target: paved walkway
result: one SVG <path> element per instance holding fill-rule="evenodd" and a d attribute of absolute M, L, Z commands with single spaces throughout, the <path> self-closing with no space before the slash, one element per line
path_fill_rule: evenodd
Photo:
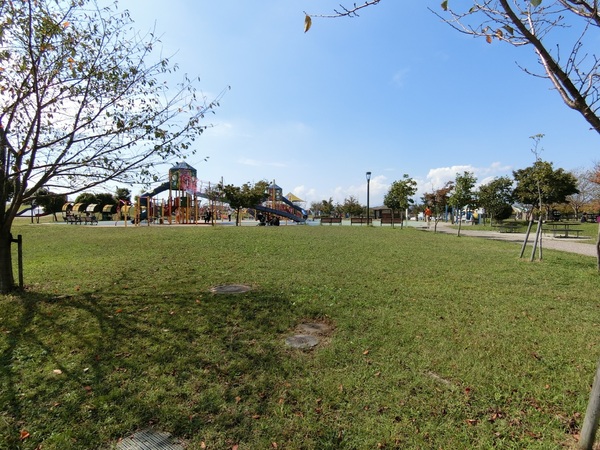
<path fill-rule="evenodd" d="M 542 241 L 542 249 L 550 249 L 569 252 L 593 257 L 597 256 L 595 241 L 595 237 L 589 239 L 581 238 L 557 238 L 544 235 Z M 523 245 L 526 233 L 503 233 L 492 231 L 477 230 L 477 226 L 469 225 L 461 227 L 461 236 L 477 237 L 482 238 L 514 242 Z M 437 226 L 437 232 L 453 234 L 457 234 L 457 229 L 452 227 L 449 223 L 439 222 Z M 536 235 L 533 233 L 529 236 L 528 247 L 530 249 Z M 433 222 L 428 230 L 433 232 L 434 228 Z"/>

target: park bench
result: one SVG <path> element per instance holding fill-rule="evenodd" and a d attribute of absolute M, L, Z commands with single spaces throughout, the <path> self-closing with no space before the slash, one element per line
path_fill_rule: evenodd
<path fill-rule="evenodd" d="M 493 228 L 497 228 L 499 232 L 504 233 L 512 233 L 517 232 L 517 231 L 521 226 L 522 225 L 516 222 L 501 222 L 496 224 L 492 225 Z"/>
<path fill-rule="evenodd" d="M 88 224 L 89 223 L 91 225 L 96 224 L 96 225 L 98 224 L 98 220 L 96 216 L 93 214 L 91 215 L 87 215 L 83 218 L 83 222 L 84 224 Z M 81 224 L 81 219 L 80 222 Z"/>
<path fill-rule="evenodd" d="M 394 217 L 393 219 L 390 217 L 382 217 L 380 220 L 380 226 L 386 224 L 393 224 L 391 223 L 397 224 L 401 224 L 403 223 L 403 219 L 400 217 Z"/>
<path fill-rule="evenodd" d="M 358 217 L 354 217 L 350 219 L 351 226 L 353 224 L 367 224 L 367 218 Z M 372 218 L 369 218 L 368 221 L 369 224 L 373 223 L 372 222 Z"/>
<path fill-rule="evenodd" d="M 342 225 L 342 218 L 340 217 L 321 217 L 320 220 L 321 225 L 326 224 L 330 224 L 330 225 L 335 223 L 338 224 Z"/>
<path fill-rule="evenodd" d="M 65 218 L 65 221 L 69 224 L 80 224 L 82 223 L 81 216 L 77 215 L 69 214 L 67 214 Z"/>
<path fill-rule="evenodd" d="M 584 229 L 576 227 L 580 225 L 578 223 L 558 222 L 547 222 L 541 230 L 546 233 L 551 233 L 555 237 L 561 237 L 568 238 L 570 234 L 575 236 L 575 237 L 579 238 Z"/>

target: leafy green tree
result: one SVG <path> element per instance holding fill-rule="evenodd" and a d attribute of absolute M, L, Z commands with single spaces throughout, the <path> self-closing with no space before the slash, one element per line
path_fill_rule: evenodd
<path fill-rule="evenodd" d="M 422 198 L 423 206 L 429 206 L 433 211 L 435 223 L 434 230 L 435 232 L 437 228 L 437 223 L 442 214 L 449 204 L 450 193 L 454 190 L 454 181 L 449 181 L 442 187 L 430 193 L 425 193 Z"/>
<path fill-rule="evenodd" d="M 399 211 L 402 218 L 403 211 L 407 209 L 415 201 L 410 197 L 414 196 L 417 190 L 417 185 L 416 181 L 410 178 L 408 174 L 404 174 L 402 180 L 394 181 L 384 198 L 384 205 L 392 210 L 392 223 L 393 225 L 394 212 Z"/>
<path fill-rule="evenodd" d="M 335 213 L 335 206 L 332 197 L 327 200 L 323 200 L 320 202 L 314 202 L 311 206 L 311 210 L 312 208 L 314 213 L 315 211 L 319 212 L 324 216 L 330 216 Z"/>
<path fill-rule="evenodd" d="M 99 205 L 103 206 L 108 205 L 112 205 L 116 204 L 116 202 L 115 198 L 112 194 L 108 193 L 98 193 L 100 194 L 96 194 L 96 200 Z"/>
<path fill-rule="evenodd" d="M 546 210 L 546 218 L 548 216 L 553 204 L 565 203 L 568 196 L 579 193 L 577 180 L 572 174 L 560 168 L 555 170 L 550 162 L 543 161 L 538 159 L 533 165 L 524 169 L 513 171 L 513 176 L 517 185 L 514 190 L 514 196 L 519 202 L 532 208 L 537 207 L 542 211 Z"/>
<path fill-rule="evenodd" d="M 475 204 L 475 194 L 473 189 L 476 183 L 476 179 L 473 173 L 466 171 L 461 175 L 457 173 L 454 184 L 454 189 L 449 199 L 449 205 L 454 208 L 458 215 L 458 236 L 460 236 L 462 217 L 462 209 L 467 206 Z"/>
<path fill-rule="evenodd" d="M 510 213 L 506 216 L 507 211 L 512 211 L 511 205 L 514 201 L 513 194 L 513 180 L 508 177 L 497 177 L 488 183 L 480 186 L 477 192 L 478 202 L 479 206 L 485 208 L 487 214 L 492 219 L 499 220 L 503 220 L 510 217 Z"/>
<path fill-rule="evenodd" d="M 54 222 L 58 220 L 56 213 L 61 211 L 64 204 L 66 203 L 67 199 L 66 195 L 62 194 L 57 194 L 51 193 L 48 189 L 44 188 L 40 188 L 35 194 L 34 199 L 35 204 L 44 208 L 45 212 L 53 215 Z"/>
<path fill-rule="evenodd" d="M 241 186 L 227 185 L 221 187 L 224 197 L 232 209 L 236 210 L 236 226 L 238 226 L 241 215 L 239 211 L 243 208 L 251 208 L 255 207 L 264 201 L 268 195 L 267 190 L 270 184 L 266 181 L 259 181 L 253 185 L 248 182 Z"/>
<path fill-rule="evenodd" d="M 341 214 L 347 214 L 352 217 L 353 216 L 357 216 L 361 215 L 364 209 L 363 207 L 353 195 L 349 197 L 344 199 L 344 204 L 340 205 L 339 210 Z"/>
<path fill-rule="evenodd" d="M 116 5 L 102 7 L 93 0 L 22 0 L 0 2 L 0 293 L 10 292 L 15 286 L 11 260 L 11 227 L 21 205 L 30 202 L 41 187 L 71 195 L 110 181 L 152 180 L 153 166 L 166 158 L 183 157 L 196 152 L 191 145 L 206 127 L 200 122 L 206 112 L 216 107 L 216 101 L 206 105 L 204 97 L 196 95 L 195 83 L 184 76 L 176 89 L 165 82 L 177 68 L 166 57 L 153 57 L 152 50 L 160 41 L 155 33 L 140 35 L 126 11 L 119 12 Z"/>
<path fill-rule="evenodd" d="M 116 188 L 114 197 L 117 203 L 122 202 L 124 202 L 128 204 L 131 203 L 131 192 L 129 189 L 125 188 Z"/>
<path fill-rule="evenodd" d="M 87 192 L 86 193 L 82 193 L 77 196 L 75 200 L 75 203 L 81 203 L 86 205 L 98 203 L 98 202 L 96 194 L 95 194 Z"/>
<path fill-rule="evenodd" d="M 521 66 L 525 72 L 541 79 L 546 79 L 568 107 L 578 112 L 596 132 L 600 134 L 600 57 L 598 53 L 597 36 L 600 25 L 600 11 L 598 0 L 473 0 L 467 1 L 441 0 L 442 14 L 437 14 L 459 32 L 485 39 L 490 44 L 497 40 L 520 48 L 525 47 L 533 50 L 539 65 L 537 69 Z M 581 433 L 579 448 L 589 450 L 593 447 L 597 428 L 600 421 L 600 362 Z M 343 6 L 331 16 L 356 16 L 360 9 L 378 4 L 381 0 L 366 0 L 364 4 L 347 8 Z M 600 271 L 600 225 L 597 243 L 598 268 Z M 312 20 L 310 15 L 305 15 L 305 33 L 310 28 Z M 458 5 L 459 10 L 452 9 L 453 5 Z M 564 32 L 571 28 L 574 32 Z"/>

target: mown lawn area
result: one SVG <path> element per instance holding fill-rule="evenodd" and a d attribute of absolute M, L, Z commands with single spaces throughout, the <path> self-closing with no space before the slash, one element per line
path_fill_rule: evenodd
<path fill-rule="evenodd" d="M 572 447 L 581 425 L 600 348 L 600 278 L 593 258 L 545 250 L 543 262 L 518 259 L 519 244 L 424 232 L 412 228 L 316 226 L 248 227 L 104 227 L 28 224 L 24 221 L 13 230 L 24 237 L 25 293 L 0 297 L 0 449 L 109 449 L 121 438 L 149 426 L 183 439 L 191 449 L 468 449 L 473 448 L 556 449 Z M 322 322 L 333 330 L 310 351 L 288 348 L 284 341 L 303 322 Z M 213 294 L 211 286 L 242 283 L 253 288 L 244 294 Z"/>

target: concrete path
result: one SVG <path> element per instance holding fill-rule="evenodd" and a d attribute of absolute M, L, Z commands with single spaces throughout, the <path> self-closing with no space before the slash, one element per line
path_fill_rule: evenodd
<path fill-rule="evenodd" d="M 570 252 L 593 257 L 597 256 L 595 241 L 595 236 L 589 239 L 583 238 L 557 238 L 544 235 L 542 239 L 542 248 Z M 474 237 L 514 242 L 522 245 L 526 235 L 525 233 L 503 233 L 492 231 L 477 230 L 477 226 L 469 225 L 461 227 L 461 236 Z M 437 226 L 437 232 L 452 234 L 457 234 L 457 229 L 452 227 L 449 223 L 439 222 Z M 532 233 L 529 237 L 528 244 L 528 249 L 530 249 L 536 236 Z M 423 229 L 433 233 L 434 227 L 433 222 L 429 229 L 423 226 Z"/>

